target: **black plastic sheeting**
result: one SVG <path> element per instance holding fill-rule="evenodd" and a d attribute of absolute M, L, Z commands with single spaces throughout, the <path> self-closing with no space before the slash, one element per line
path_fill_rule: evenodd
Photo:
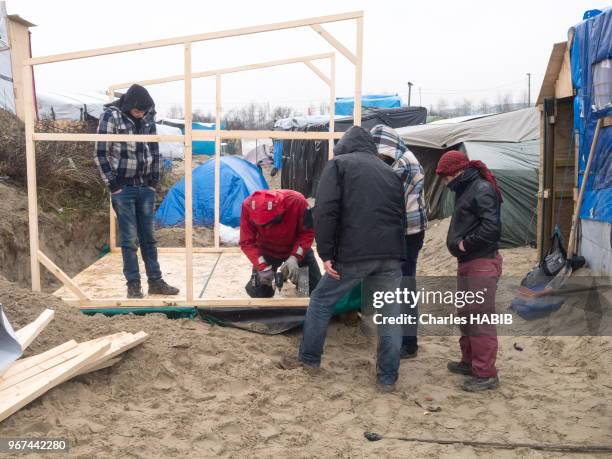
<path fill-rule="evenodd" d="M 279 334 L 294 328 L 298 327 L 303 323 L 306 312 L 306 307 L 296 307 L 242 308 L 212 308 L 198 307 L 197 310 L 201 318 L 205 321 L 223 326 L 227 326 L 246 330 L 262 334 L 270 335 Z"/>
<path fill-rule="evenodd" d="M 307 197 L 313 197 L 316 193 L 320 177 L 328 157 L 329 144 L 327 140 L 283 140 L 281 184 L 282 188 L 292 189 L 301 193 Z M 393 109 L 366 109 L 362 116 L 362 126 L 369 130 L 375 126 L 381 124 L 394 128 L 422 124 L 426 123 L 427 111 L 425 107 L 404 107 Z M 346 132 L 353 124 L 353 117 L 347 117 L 340 119 L 335 119 L 334 132 Z M 321 132 L 329 130 L 329 123 L 313 124 L 296 130 L 306 132 Z"/>

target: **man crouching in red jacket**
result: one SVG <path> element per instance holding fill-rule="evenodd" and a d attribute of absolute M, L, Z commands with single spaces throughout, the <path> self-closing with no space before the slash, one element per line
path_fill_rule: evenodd
<path fill-rule="evenodd" d="M 301 193 L 291 190 L 280 190 L 259 190 L 248 196 L 242 204 L 240 234 L 240 247 L 253 265 L 253 273 L 257 275 L 257 285 L 250 281 L 246 284 L 246 291 L 252 297 L 272 297 L 274 293 L 274 274 L 280 265 L 285 262 L 284 276 L 297 285 L 298 267 L 309 266 L 309 289 L 311 293 L 321 278 L 321 273 L 313 252 L 311 248 L 314 236 L 311 214 L 308 203 Z"/>

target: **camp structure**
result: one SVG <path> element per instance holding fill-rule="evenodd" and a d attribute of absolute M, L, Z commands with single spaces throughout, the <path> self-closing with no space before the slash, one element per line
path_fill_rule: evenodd
<path fill-rule="evenodd" d="M 559 225 L 567 245 L 578 190 L 585 178 L 584 173 L 597 126 L 601 119 L 599 134 L 581 208 L 577 241 L 578 253 L 585 257 L 587 265 L 595 274 L 612 275 L 612 60 L 612 9 L 587 11 L 582 22 L 569 29 L 567 41 L 554 44 L 551 52 L 544 79 L 537 101 L 541 116 L 541 157 L 538 199 L 538 230 L 537 239 L 540 258 L 547 253 L 550 243 L 550 238 L 555 226 Z"/>
<path fill-rule="evenodd" d="M 26 58 L 23 63 L 23 101 L 27 171 L 32 290 L 41 291 L 40 268 L 41 264 L 63 283 L 63 287 L 54 293 L 65 301 L 89 312 L 94 312 L 109 308 L 128 311 L 167 308 L 240 307 L 245 308 L 306 307 L 309 298 L 298 297 L 287 289 L 272 298 L 249 298 L 244 290 L 245 279 L 250 279 L 252 265 L 237 247 L 220 247 L 221 142 L 225 139 L 293 139 L 324 140 L 331 144 L 343 134 L 334 131 L 334 118 L 332 113 L 328 132 L 296 132 L 265 130 L 251 131 L 221 129 L 222 77 L 228 73 L 243 72 L 274 65 L 301 64 L 308 68 L 329 90 L 330 108 L 335 100 L 336 75 L 335 71 L 336 51 L 354 67 L 354 99 L 361 100 L 363 40 L 363 12 L 358 11 L 243 28 L 197 34 L 45 56 Z M 185 227 L 185 247 L 159 247 L 160 264 L 164 265 L 164 277 L 171 283 L 180 287 L 180 294 L 175 297 L 151 296 L 141 299 L 127 299 L 123 280 L 121 255 L 116 238 L 114 213 L 110 212 L 110 252 L 73 278 L 68 275 L 43 252 L 39 244 L 35 149 L 38 141 L 79 141 L 182 142 L 184 146 L 185 168 L 184 189 Z M 34 89 L 33 70 L 40 65 L 51 65 L 59 62 L 178 45 L 185 60 L 182 74 L 140 82 L 143 86 L 170 81 L 182 81 L 184 85 L 184 133 L 180 135 L 137 135 L 35 132 Z M 304 28 L 313 31 L 320 40 L 333 48 L 334 52 L 206 71 L 197 73 L 192 68 L 192 43 L 291 29 Z M 193 140 L 215 141 L 214 170 L 214 247 L 193 247 Z M 195 130 L 192 125 L 192 78 L 209 76 L 215 79 L 215 130 Z M 352 51 L 327 30 L 327 24 L 349 20 L 355 28 L 355 45 Z M 362 110 L 361 104 L 354 104 L 353 123 L 360 126 Z M 330 59 L 329 71 L 325 72 L 312 62 L 318 59 Z M 115 95 L 110 87 L 108 95 Z"/>
<path fill-rule="evenodd" d="M 506 247 L 517 246 L 535 243 L 536 215 L 536 196 L 538 183 L 539 129 L 539 113 L 534 107 L 501 114 L 464 118 L 457 122 L 446 120 L 435 123 L 396 129 L 407 145 L 415 155 L 425 170 L 425 197 L 429 207 L 429 217 L 433 219 L 449 217 L 452 213 L 454 195 L 443 184 L 435 172 L 438 161 L 443 153 L 450 150 L 463 150 L 471 160 L 481 160 L 490 168 L 495 175 L 503 194 L 502 216 L 503 226 L 501 242 Z"/>
<path fill-rule="evenodd" d="M 297 190 L 308 198 L 315 195 L 321 174 L 328 159 L 333 153 L 329 151 L 330 144 L 318 141 L 287 139 L 274 141 L 274 149 L 275 167 L 281 170 L 281 187 Z M 418 125 L 425 123 L 427 116 L 427 110 L 423 107 L 402 107 L 398 108 L 365 108 L 362 117 L 362 125 L 367 131 L 380 124 L 395 128 Z M 326 131 L 330 129 L 330 116 L 296 117 L 278 120 L 275 124 L 275 130 L 314 132 Z M 339 132 L 346 132 L 353 124 L 353 118 L 334 116 L 334 131 Z"/>
<path fill-rule="evenodd" d="M 46 118 L 56 120 L 63 120 L 84 121 L 92 119 L 99 119 L 104 109 L 104 105 L 109 102 L 107 97 L 103 94 L 89 93 L 78 93 L 37 90 L 36 97 L 38 113 L 40 118 Z"/>

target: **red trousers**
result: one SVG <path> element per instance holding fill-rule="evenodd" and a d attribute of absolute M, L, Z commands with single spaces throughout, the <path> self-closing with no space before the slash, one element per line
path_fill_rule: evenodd
<path fill-rule="evenodd" d="M 495 365 L 498 343 L 496 326 L 492 324 L 472 323 L 475 318 L 495 314 L 495 299 L 497 287 L 497 282 L 502 273 L 502 257 L 497 253 L 494 258 L 480 258 L 458 264 L 458 291 L 480 292 L 484 300 L 481 304 L 473 303 L 458 309 L 458 315 L 467 318 L 467 323 L 460 326 L 462 335 L 459 341 L 462 354 L 462 362 L 471 365 L 473 373 L 479 377 L 494 377 L 498 374 Z"/>

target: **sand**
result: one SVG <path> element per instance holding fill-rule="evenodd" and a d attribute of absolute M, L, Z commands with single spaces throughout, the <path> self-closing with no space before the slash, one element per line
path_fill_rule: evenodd
<path fill-rule="evenodd" d="M 86 340 L 114 332 L 145 330 L 151 337 L 141 346 L 128 352 L 116 366 L 62 384 L 0 424 L 0 437 L 19 436 L 67 437 L 71 442 L 71 457 L 245 457 L 249 456 L 312 457 L 492 457 L 559 457 L 563 454 L 518 450 L 477 449 L 458 445 L 437 445 L 384 440 L 373 444 L 363 440 L 365 430 L 391 435 L 429 438 L 583 444 L 612 443 L 612 338 L 501 337 L 498 363 L 502 385 L 499 390 L 478 394 L 463 393 L 458 387 L 463 377 L 447 374 L 446 362 L 459 356 L 455 337 L 422 337 L 418 359 L 402 362 L 397 393 L 381 395 L 374 391 L 374 344 L 360 333 L 358 327 L 334 321 L 330 327 L 321 373 L 314 377 L 301 370 L 282 370 L 278 364 L 282 356 L 296 354 L 300 331 L 270 337 L 212 325 L 196 320 L 170 320 L 159 314 L 145 316 L 87 317 L 52 296 L 30 292 L 0 279 L 0 299 L 16 328 L 27 323 L 46 307 L 56 309 L 56 318 L 27 351 L 38 353 L 69 339 Z M 421 273 L 454 274 L 453 262 L 441 242 L 445 221 L 430 229 L 420 264 Z M 506 272 L 525 272 L 536 258 L 533 249 L 521 248 L 503 251 Z M 425 412 L 428 405 L 442 408 L 439 412 Z M 525 348 L 521 353 L 512 347 L 515 341 Z"/>

